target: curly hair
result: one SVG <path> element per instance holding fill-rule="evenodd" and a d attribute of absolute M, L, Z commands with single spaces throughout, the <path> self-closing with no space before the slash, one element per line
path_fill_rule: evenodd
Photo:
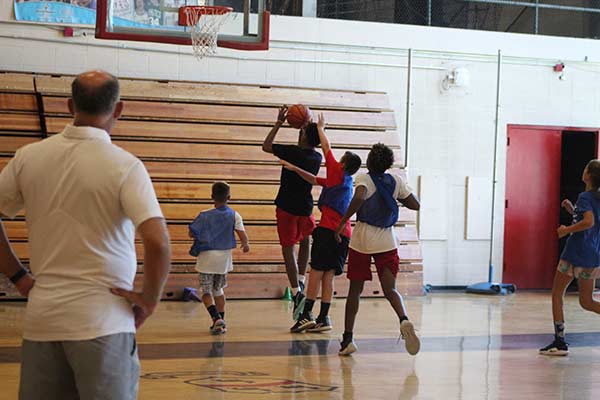
<path fill-rule="evenodd" d="M 371 173 L 382 174 L 392 166 L 394 162 L 394 153 L 389 147 L 382 143 L 376 143 L 371 149 L 368 155 L 367 162 L 367 167 Z"/>
<path fill-rule="evenodd" d="M 312 147 L 316 147 L 320 145 L 320 139 L 318 131 L 318 128 L 316 123 L 309 123 L 305 129 L 305 132 L 307 140 L 307 144 Z"/>

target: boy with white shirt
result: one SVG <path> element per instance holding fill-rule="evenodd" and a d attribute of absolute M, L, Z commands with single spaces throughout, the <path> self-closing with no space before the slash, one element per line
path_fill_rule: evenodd
<path fill-rule="evenodd" d="M 353 339 L 353 329 L 365 280 L 372 280 L 371 267 L 371 259 L 373 258 L 384 294 L 399 318 L 401 335 L 405 341 L 407 351 L 412 355 L 418 354 L 420 342 L 414 331 L 414 327 L 406 315 L 402 297 L 396 288 L 396 278 L 399 268 L 399 261 L 394 226 L 398 219 L 399 208 L 397 201 L 411 210 L 418 210 L 420 206 L 418 201 L 401 177 L 385 172 L 393 165 L 394 159 L 393 150 L 381 143 L 373 145 L 368 157 L 367 162 L 368 174 L 358 174 L 355 180 L 355 193 L 348 209 L 341 221 L 336 232 L 337 240 L 351 216 L 357 213 L 357 222 L 350 241 L 347 276 L 350 281 L 350 287 L 346 303 L 345 316 L 345 329 L 339 355 L 350 355 L 358 349 Z"/>
<path fill-rule="evenodd" d="M 214 208 L 200 213 L 189 226 L 189 234 L 194 240 L 194 244 L 190 250 L 190 254 L 197 257 L 196 268 L 199 274 L 200 289 L 202 293 L 202 300 L 212 318 L 213 324 L 210 328 L 210 332 L 215 335 L 226 333 L 225 312 L 225 298 L 223 289 L 227 286 L 227 273 L 233 270 L 232 249 L 236 247 L 234 231 L 242 242 L 241 247 L 245 253 L 249 251 L 248 237 L 245 232 L 241 216 L 227 205 L 230 198 L 230 186 L 224 182 L 215 182 L 212 187 L 212 198 L 214 202 Z"/>

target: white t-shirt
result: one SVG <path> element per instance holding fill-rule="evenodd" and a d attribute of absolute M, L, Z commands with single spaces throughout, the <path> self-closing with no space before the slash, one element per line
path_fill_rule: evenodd
<path fill-rule="evenodd" d="M 22 209 L 26 208 L 26 220 L 29 233 L 30 267 L 36 281 L 30 293 L 24 320 L 24 339 L 35 341 L 86 340 L 115 333 L 136 332 L 131 306 L 125 299 L 111 294 L 110 288 L 132 289 L 137 266 L 134 242 L 135 230 L 142 222 L 162 215 L 149 175 L 140 160 L 124 150 L 112 144 L 109 136 L 105 131 L 96 128 L 67 126 L 62 133 L 20 149 L 0 174 L 0 213 L 12 218 Z"/>
<path fill-rule="evenodd" d="M 211 250 L 200 252 L 196 262 L 196 271 L 201 273 L 210 274 L 225 274 L 233 270 L 233 266 L 232 249 L 227 250 Z M 240 231 L 245 231 L 244 227 L 242 217 L 235 211 L 235 225 L 234 229 Z"/>
<path fill-rule="evenodd" d="M 350 240 L 349 247 L 356 251 L 365 254 L 373 254 L 386 252 L 397 248 L 397 241 L 394 227 L 384 228 L 373 226 L 363 222 L 357 221 Z M 376 193 L 376 187 L 369 175 L 365 173 L 361 173 L 356 176 L 355 180 L 355 187 L 363 186 L 367 188 L 366 196 L 366 200 Z M 405 199 L 411 194 L 411 190 L 403 180 L 395 174 L 391 174 L 396 182 L 394 194 L 394 198 L 399 199 Z"/>

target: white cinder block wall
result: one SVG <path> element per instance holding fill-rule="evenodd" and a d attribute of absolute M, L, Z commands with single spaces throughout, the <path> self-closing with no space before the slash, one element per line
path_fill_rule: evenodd
<path fill-rule="evenodd" d="M 272 50 L 262 53 L 238 52 L 221 49 L 218 56 L 201 61 L 196 60 L 185 47 L 128 42 L 99 41 L 90 37 L 64 39 L 58 29 L 12 23 L 12 0 L 0 0 L 0 70 L 76 73 L 93 68 L 101 68 L 123 77 L 267 84 L 385 91 L 389 93 L 396 114 L 399 134 L 404 138 L 406 104 L 407 48 L 414 49 L 409 165 L 410 183 L 417 191 L 419 179 L 436 179 L 440 186 L 431 193 L 423 193 L 423 200 L 433 212 L 445 211 L 433 219 L 440 224 L 433 239 L 423 239 L 424 282 L 436 285 L 463 285 L 487 279 L 488 240 L 465 240 L 465 222 L 466 176 L 491 179 L 492 167 L 496 79 L 496 52 L 501 49 L 504 57 L 500 117 L 500 133 L 498 153 L 498 200 L 494 260 L 496 265 L 495 280 L 501 280 L 505 148 L 506 124 L 535 124 L 590 127 L 600 127 L 600 42 L 588 40 L 318 19 L 274 16 L 272 22 Z M 440 86 L 446 70 L 459 66 L 469 70 L 470 82 L 469 87 L 443 91 Z M 559 80 L 551 66 L 560 60 L 566 63 L 566 80 Z"/>

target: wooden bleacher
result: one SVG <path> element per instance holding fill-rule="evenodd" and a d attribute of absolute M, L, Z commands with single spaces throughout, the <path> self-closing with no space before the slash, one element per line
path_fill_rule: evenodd
<path fill-rule="evenodd" d="M 276 232 L 274 198 L 277 192 L 280 167 L 273 156 L 262 152 L 261 144 L 276 118 L 278 105 L 300 103 L 308 104 L 315 113 L 324 112 L 328 125 L 328 134 L 338 157 L 346 150 L 356 151 L 365 161 L 370 145 L 381 141 L 393 148 L 396 155 L 396 172 L 402 173 L 403 158 L 394 116 L 385 93 L 184 82 L 163 82 L 121 79 L 122 98 L 125 102 L 124 111 L 112 134 L 113 142 L 142 159 L 150 174 L 170 230 L 173 252 L 173 267 L 165 292 L 164 298 L 177 298 L 184 286 L 197 286 L 193 258 L 187 254 L 191 243 L 187 233 L 187 224 L 202 210 L 210 207 L 210 187 L 214 180 L 227 180 L 232 186 L 232 205 L 244 218 L 251 245 L 251 253 L 234 250 L 235 271 L 229 275 L 228 298 L 277 298 L 282 296 L 287 280 Z M 19 147 L 58 133 L 71 120 L 67 108 L 67 102 L 73 77 L 7 73 L 0 73 L 0 170 Z M 400 242 L 401 271 L 398 277 L 398 288 L 404 295 L 422 295 L 422 257 L 416 229 L 416 213 L 402 207 L 396 228 Z M 26 263 L 28 259 L 27 229 L 22 214 L 15 221 L 3 221 L 18 256 Z M 297 131 L 287 127 L 281 129 L 276 142 L 293 143 L 297 141 Z M 383 296 L 377 280 L 365 286 L 365 296 Z M 0 291 L 7 299 L 19 296 L 4 279 L 0 284 Z M 349 284 L 344 277 L 336 280 L 336 296 L 345 296 Z M 144 263 L 140 260 L 137 283 L 141 282 Z M 138 243 L 138 256 L 142 257 L 141 247 Z M 320 189 L 314 188 L 315 200 Z"/>

